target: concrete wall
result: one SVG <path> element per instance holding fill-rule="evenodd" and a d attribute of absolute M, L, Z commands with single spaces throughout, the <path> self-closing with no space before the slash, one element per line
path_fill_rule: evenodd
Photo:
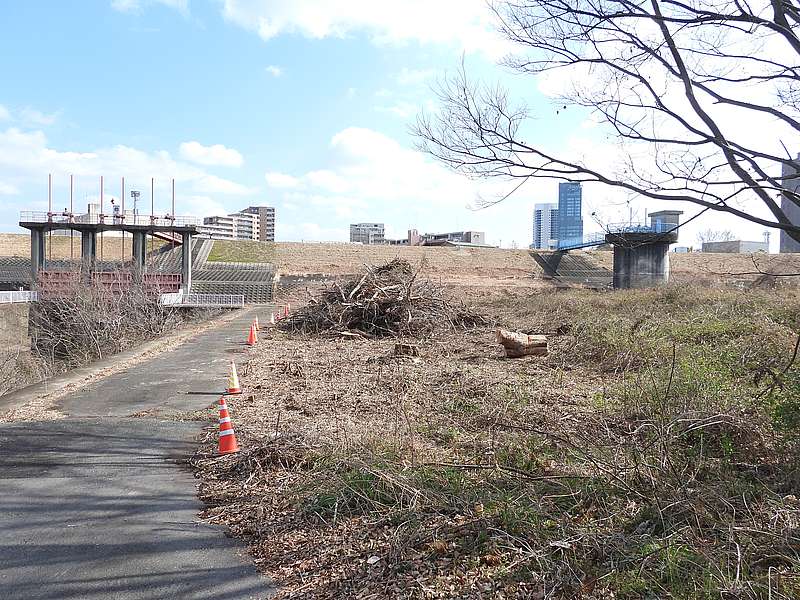
<path fill-rule="evenodd" d="M 669 242 L 663 243 L 654 243 L 631 247 L 621 246 L 614 246 L 613 273 L 614 289 L 642 288 L 651 287 L 667 284 L 669 280 Z"/>
<path fill-rule="evenodd" d="M 30 340 L 28 334 L 29 308 L 29 304 L 25 303 L 15 303 L 13 304 L 0 304 L 0 352 L 7 351 L 28 350 L 30 347 Z"/>
<path fill-rule="evenodd" d="M 712 253 L 745 253 L 768 252 L 768 248 L 767 243 L 755 241 L 732 240 L 730 241 L 706 242 L 702 243 L 702 251 Z"/>

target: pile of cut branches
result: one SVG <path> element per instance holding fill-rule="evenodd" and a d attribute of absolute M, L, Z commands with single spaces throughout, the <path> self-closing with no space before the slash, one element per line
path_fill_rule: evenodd
<path fill-rule="evenodd" d="M 362 335 L 368 337 L 378 337 L 428 334 L 439 328 L 464 329 L 487 325 L 488 321 L 461 303 L 453 301 L 441 286 L 418 277 L 418 272 L 405 260 L 395 259 L 381 266 L 367 267 L 361 276 L 341 283 L 337 282 L 312 299 L 310 303 L 279 324 L 280 330 L 297 333 L 332 333 Z"/>

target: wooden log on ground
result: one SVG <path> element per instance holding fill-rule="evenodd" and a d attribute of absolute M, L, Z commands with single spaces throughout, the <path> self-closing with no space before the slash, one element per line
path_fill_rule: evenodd
<path fill-rule="evenodd" d="M 515 358 L 526 356 L 546 356 L 548 353 L 548 348 L 547 337 L 543 335 L 530 335 L 499 329 L 496 335 L 497 342 L 503 346 L 505 350 L 506 357 Z"/>

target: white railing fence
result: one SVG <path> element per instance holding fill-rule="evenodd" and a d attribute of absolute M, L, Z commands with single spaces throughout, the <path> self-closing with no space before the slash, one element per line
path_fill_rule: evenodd
<path fill-rule="evenodd" d="M 38 301 L 39 295 L 37 291 L 0 291 L 0 304 L 13 303 L 22 303 Z"/>
<path fill-rule="evenodd" d="M 174 293 L 161 294 L 160 299 L 161 304 L 165 306 L 186 307 L 208 307 L 231 308 L 243 308 L 245 303 L 243 295 L 233 294 L 203 294 L 178 292 Z"/>

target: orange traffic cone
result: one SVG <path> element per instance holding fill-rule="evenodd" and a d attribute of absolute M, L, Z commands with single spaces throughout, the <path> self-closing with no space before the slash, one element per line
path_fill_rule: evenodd
<path fill-rule="evenodd" d="M 254 324 L 257 332 L 258 331 L 260 330 L 260 326 L 257 314 L 254 319 Z"/>
<path fill-rule="evenodd" d="M 220 400 L 219 425 L 219 453 L 222 454 L 234 453 L 240 451 L 233 428 L 224 395 Z"/>
<path fill-rule="evenodd" d="M 230 372 L 228 383 L 227 394 L 240 394 L 242 393 L 235 363 L 234 361 L 231 361 Z"/>
<path fill-rule="evenodd" d="M 247 340 L 247 345 L 251 346 L 255 345 L 256 341 L 256 336 L 255 329 L 253 324 L 251 324 Z"/>

